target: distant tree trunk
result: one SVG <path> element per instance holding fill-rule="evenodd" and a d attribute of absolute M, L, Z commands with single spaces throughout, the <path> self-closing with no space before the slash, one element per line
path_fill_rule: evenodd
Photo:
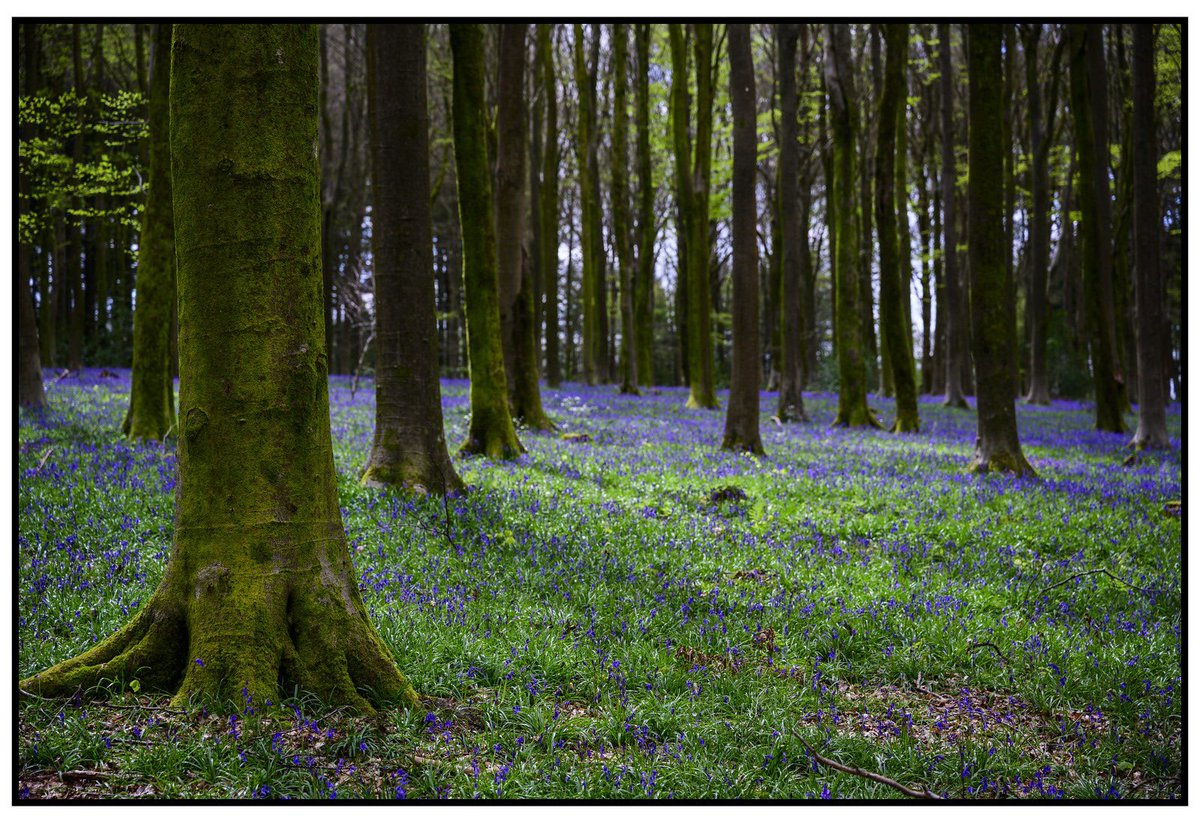
<path fill-rule="evenodd" d="M 1069 24 L 1071 106 L 1079 157 L 1079 176 L 1084 288 L 1096 406 L 1096 428 L 1101 431 L 1124 433 L 1122 382 L 1115 343 L 1111 247 L 1111 199 L 1108 168 L 1107 110 L 1100 24 Z"/>
<path fill-rule="evenodd" d="M 1029 313 L 1030 369 L 1027 403 L 1035 405 L 1048 405 L 1050 401 L 1046 356 L 1047 306 L 1047 275 L 1049 264 L 1049 228 L 1048 141 L 1042 115 L 1042 90 L 1038 60 L 1038 50 L 1043 24 L 1037 23 L 1024 26 L 1024 51 L 1029 119 L 1031 208 L 1028 217 L 1028 262 L 1030 269 Z"/>
<path fill-rule="evenodd" d="M 588 385 L 595 385 L 599 378 L 597 357 L 598 313 L 601 307 L 597 298 L 598 265 L 603 264 L 603 254 L 599 215 L 599 179 L 596 153 L 594 149 L 596 124 L 595 88 L 596 80 L 595 66 L 589 69 L 585 56 L 585 41 L 583 24 L 574 24 L 574 62 L 576 87 L 578 91 L 576 151 L 580 193 L 582 264 L 582 304 L 583 322 L 582 345 L 584 378 Z"/>
<path fill-rule="evenodd" d="M 82 276 L 82 243 L 83 227 L 82 220 L 77 224 L 67 220 L 67 259 L 66 263 L 68 319 L 68 369 L 73 372 L 82 370 L 83 362 L 84 303 Z M 72 25 L 72 51 L 74 70 L 74 88 L 77 95 L 84 96 L 85 92 L 81 45 L 81 23 Z M 84 139 L 81 132 L 72 138 L 72 160 L 75 167 L 81 166 L 84 160 Z"/>
<path fill-rule="evenodd" d="M 510 409 L 513 416 L 531 429 L 546 430 L 554 428 L 541 404 L 536 351 L 536 330 L 534 322 L 534 293 L 532 272 L 523 260 L 525 198 L 526 122 L 527 113 L 524 90 L 527 25 L 506 22 L 500 25 L 499 44 L 499 79 L 497 93 L 496 233 L 498 240 L 498 263 L 500 283 L 501 326 L 504 343 L 505 367 L 509 386 Z"/>
<path fill-rule="evenodd" d="M 558 117 L 556 78 L 550 24 L 538 24 L 537 37 L 537 55 L 546 103 L 545 136 L 540 201 L 542 282 L 544 289 L 545 301 L 543 310 L 546 371 L 547 384 L 551 387 L 559 387 L 562 377 L 559 338 L 558 292 L 559 200 L 558 177 L 559 169 Z"/>
<path fill-rule="evenodd" d="M 1004 144 L 1003 121 L 1003 73 L 1001 59 L 1002 25 L 971 22 L 967 27 L 968 79 L 968 160 L 970 172 L 968 191 L 968 264 L 971 275 L 971 300 L 974 358 L 977 371 L 977 442 L 971 472 L 1006 471 L 1022 476 L 1036 475 L 1020 448 L 1012 387 L 1015 368 L 1012 341 L 1015 331 L 1007 300 L 1009 288 L 1004 253 L 1005 242 L 1003 218 L 1004 196 L 1002 185 Z"/>
<path fill-rule="evenodd" d="M 1152 23 L 1138 23 L 1133 25 L 1133 139 L 1134 229 L 1137 282 L 1136 299 L 1138 370 L 1138 426 L 1131 445 L 1137 448 L 1166 448 L 1169 444 L 1165 413 L 1166 403 L 1164 365 L 1166 321 L 1163 310 L 1163 288 L 1158 237 L 1161 225 L 1157 187 L 1157 145 L 1155 137 L 1155 94 L 1154 31 Z"/>
<path fill-rule="evenodd" d="M 416 707 L 420 702 L 372 626 L 360 596 L 342 525 L 331 444 L 325 353 L 321 342 L 319 165 L 316 155 L 317 27 L 305 25 L 205 25 L 176 25 L 171 86 L 171 148 L 181 321 L 181 405 L 176 524 L 169 564 L 154 595 L 126 626 L 91 650 L 20 683 L 24 692 L 69 697 L 101 682 L 138 678 L 147 689 L 176 690 L 177 705 L 199 695 L 261 706 L 296 687 L 358 712 L 374 713 L 360 688 L 374 701 Z"/>
<path fill-rule="evenodd" d="M 515 432 L 509 410 L 500 321 L 495 229 L 486 136 L 486 107 L 484 93 L 484 54 L 482 30 L 478 24 L 450 24 L 450 40 L 453 59 L 453 96 L 452 111 L 459 207 L 463 242 L 463 263 L 469 357 L 471 418 L 468 435 L 460 450 L 464 454 L 483 454 L 494 460 L 513 459 L 524 451 Z"/>
<path fill-rule="evenodd" d="M 759 391 L 761 368 L 758 311 L 758 290 L 755 183 L 757 156 L 756 113 L 756 94 L 749 25 L 731 23 L 728 27 L 728 43 L 730 64 L 730 94 L 733 122 L 732 216 L 733 268 L 733 356 L 730 397 L 726 416 L 723 449 L 764 453 L 759 428 Z"/>
<path fill-rule="evenodd" d="M 692 180 L 689 171 L 691 166 L 690 107 L 688 88 L 688 62 L 686 28 L 680 24 L 669 24 L 669 35 L 672 78 L 680 78 L 680 82 L 672 82 L 670 93 L 670 114 L 672 122 L 672 142 L 674 153 L 676 220 L 676 252 L 675 321 L 678 339 L 678 361 L 683 380 L 690 386 L 691 340 L 694 334 L 690 327 L 689 245 L 693 236 Z"/>
<path fill-rule="evenodd" d="M 797 108 L 798 100 L 796 77 L 796 49 L 799 32 L 798 23 L 776 24 L 780 116 L 778 165 L 779 179 L 777 191 L 778 201 L 780 276 L 780 309 L 779 392 L 776 416 L 782 422 L 807 420 L 802 397 L 803 373 L 802 326 L 802 271 L 805 267 L 800 233 L 807 233 L 807 224 L 801 225 L 797 214 L 798 196 L 799 157 Z"/>
<path fill-rule="evenodd" d="M 656 236 L 654 205 L 655 191 L 653 178 L 650 145 L 649 95 L 650 49 L 650 24 L 640 23 L 635 26 L 636 73 L 634 82 L 637 132 L 636 149 L 638 176 L 637 225 L 638 244 L 635 281 L 633 287 L 635 336 L 634 343 L 638 383 L 643 386 L 654 385 L 653 345 L 654 341 L 653 311 L 654 291 L 654 248 Z"/>
<path fill-rule="evenodd" d="M 859 299 L 860 295 L 858 270 L 861 260 L 856 244 L 858 235 L 857 214 L 854 198 L 857 109 L 853 71 L 850 61 L 849 27 L 844 24 L 826 24 L 825 78 L 829 104 L 833 154 L 831 187 L 833 196 L 834 232 L 833 260 L 836 285 L 835 301 L 837 354 L 839 375 L 839 402 L 835 425 L 856 426 L 879 426 L 868 407 L 866 384 L 867 376 Z"/>
<path fill-rule="evenodd" d="M 874 239 L 876 232 L 874 225 L 872 183 L 873 157 L 877 150 L 878 140 L 878 126 L 867 113 L 872 109 L 872 94 L 877 101 L 882 87 L 881 28 L 880 24 L 870 24 L 866 31 L 867 41 L 862 56 L 865 63 L 868 50 L 870 54 L 869 84 L 864 83 L 861 97 L 856 103 L 864 113 L 857 135 L 860 147 L 859 159 L 855 167 L 859 182 L 859 242 L 860 246 L 859 285 L 862 336 L 868 365 L 868 381 L 872 375 L 878 377 L 880 393 L 887 397 L 893 394 L 888 352 L 884 340 L 876 335 L 872 278 L 875 255 Z"/>
<path fill-rule="evenodd" d="M 174 221 L 170 145 L 170 86 L 172 25 L 155 23 L 152 39 L 149 109 L 149 189 L 139 241 L 137 281 L 137 301 L 134 316 L 132 377 L 129 409 L 123 424 L 123 432 L 132 440 L 162 441 L 176 424 L 171 356 L 171 341 L 176 290 Z"/>
<path fill-rule="evenodd" d="M 394 486 L 421 494 L 443 494 L 464 487 L 451 463 L 444 435 L 438 364 L 436 331 L 424 25 L 418 24 L 369 24 L 367 30 L 368 73 L 373 207 L 372 215 L 374 271 L 376 408 L 373 444 L 361 480 L 367 486 Z"/>
<path fill-rule="evenodd" d="M 903 303 L 909 299 L 902 270 L 907 270 L 909 262 L 902 257 L 907 250 L 898 244 L 898 217 L 907 221 L 907 213 L 898 207 L 907 202 L 905 196 L 897 191 L 897 171 L 905 168 L 901 152 L 897 151 L 897 133 L 905 129 L 906 74 L 908 50 L 907 24 L 888 24 L 885 29 L 886 45 L 886 69 L 878 113 L 878 138 L 875 151 L 874 188 L 876 221 L 879 240 L 880 274 L 880 303 L 882 338 L 886 343 L 895 390 L 897 415 L 892 432 L 914 432 L 919 430 L 915 376 L 911 350 L 911 327 L 907 321 Z"/>
<path fill-rule="evenodd" d="M 633 272 L 634 263 L 631 246 L 631 233 L 629 209 L 627 127 L 627 84 L 628 40 L 627 27 L 622 24 L 613 24 L 613 29 L 615 73 L 613 109 L 612 154 L 612 177 L 613 229 L 618 268 L 622 340 L 620 364 L 621 382 L 620 392 L 624 394 L 638 394 L 638 365 L 635 354 L 637 329 L 634 321 Z"/>
<path fill-rule="evenodd" d="M 950 24 L 938 23 L 938 34 L 940 58 L 942 156 L 943 260 L 943 276 L 946 301 L 946 373 L 944 406 L 967 409 L 967 402 L 962 391 L 962 376 L 966 352 L 964 346 L 968 338 L 964 333 L 966 309 L 962 298 L 961 279 L 958 266 L 955 197 L 957 178 L 953 108 L 954 87 Z"/>
<path fill-rule="evenodd" d="M 33 265 L 32 237 L 17 237 L 18 249 L 18 266 L 17 279 L 19 284 L 18 329 L 18 402 L 21 407 L 37 409 L 47 405 L 42 378 L 38 322 L 32 293 Z M 35 24 L 21 23 L 25 64 L 25 95 L 38 94 L 40 84 L 37 78 L 37 32 Z M 27 215 L 32 209 L 32 189 L 29 175 L 18 168 L 19 209 Z M 35 134 L 30 125 L 22 125 L 19 138 L 28 142 Z M 46 292 L 41 290 L 43 309 L 46 303 Z"/>
<path fill-rule="evenodd" d="M 696 80 L 696 107 L 695 139 L 691 151 L 693 163 L 689 182 L 687 203 L 690 213 L 687 264 L 689 351 L 689 408 L 717 409 L 717 403 L 713 373 L 713 349 L 711 323 L 709 193 L 711 170 L 713 99 L 712 79 L 713 35 L 712 23 L 694 24 L 692 40 Z"/>

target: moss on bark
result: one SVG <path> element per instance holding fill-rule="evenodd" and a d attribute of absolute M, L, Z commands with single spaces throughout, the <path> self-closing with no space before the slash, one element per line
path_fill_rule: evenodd
<path fill-rule="evenodd" d="M 170 345 L 175 292 L 175 259 L 170 146 L 170 114 L 171 24 L 156 24 L 152 46 L 149 105 L 149 189 L 139 242 L 137 281 L 137 299 L 133 325 L 133 353 L 130 404 L 123 426 L 124 433 L 132 440 L 162 441 L 176 424 Z"/>
<path fill-rule="evenodd" d="M 311 25 L 176 25 L 172 77 L 172 149 L 180 316 L 181 428 L 178 451 L 180 477 L 173 551 L 164 578 L 145 608 L 123 630 L 89 651 L 22 682 L 21 689 L 40 695 L 66 695 L 117 675 L 176 692 L 176 703 L 196 694 L 238 700 L 244 687 L 258 700 L 276 700 L 294 684 L 364 714 L 392 700 L 416 707 L 418 698 L 372 627 L 358 590 L 341 521 L 332 456 L 321 297 L 319 172 L 317 158 L 317 28 Z"/>
<path fill-rule="evenodd" d="M 454 65 L 452 113 L 460 215 L 463 243 L 463 263 L 470 376 L 471 417 L 468 435 L 459 452 L 466 454 L 483 454 L 494 460 L 513 459 L 523 452 L 510 416 L 501 335 L 495 229 L 486 136 L 484 85 L 484 56 L 482 32 L 478 24 L 451 24 L 450 39 Z"/>

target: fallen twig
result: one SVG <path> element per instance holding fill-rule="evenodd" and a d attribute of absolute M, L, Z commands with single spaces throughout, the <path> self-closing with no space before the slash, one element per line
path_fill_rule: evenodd
<path fill-rule="evenodd" d="M 978 648 L 991 648 L 1005 664 L 1012 666 L 1012 663 L 994 643 L 988 642 L 971 642 L 968 647 L 968 651 Z"/>
<path fill-rule="evenodd" d="M 38 472 L 42 469 L 52 453 L 53 453 L 56 447 L 52 446 L 47 449 L 38 465 Z"/>
<path fill-rule="evenodd" d="M 1025 602 L 1031 602 L 1038 599 L 1046 593 L 1078 578 L 1096 575 L 1103 575 L 1128 588 L 1146 595 L 1163 594 L 1171 594 L 1176 592 L 1168 590 L 1138 587 L 1125 581 L 1105 568 L 1099 568 L 1073 574 L 1040 590 Z"/>
<path fill-rule="evenodd" d="M 896 790 L 907 796 L 919 799 L 936 800 L 943 800 L 947 798 L 933 792 L 926 788 L 913 789 L 885 776 L 832 760 L 821 755 L 797 732 L 793 729 L 793 734 L 801 741 L 809 755 L 818 762 L 832 769 L 878 782 Z"/>

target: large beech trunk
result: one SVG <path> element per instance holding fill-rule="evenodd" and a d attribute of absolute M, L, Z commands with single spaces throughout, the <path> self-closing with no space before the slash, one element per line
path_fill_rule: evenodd
<path fill-rule="evenodd" d="M 996 24 L 971 23 L 967 28 L 969 85 L 969 166 L 972 171 L 968 191 L 968 260 L 971 282 L 972 339 L 977 378 L 977 439 L 972 472 L 1005 471 L 1028 477 L 1036 474 L 1022 453 L 1019 442 L 1012 386 L 1016 365 L 1012 340 L 1016 333 L 1006 297 L 1009 290 L 1008 273 L 1004 255 L 1003 188 L 995 183 L 1002 179 L 1004 146 L 1003 119 L 1003 79 L 1001 61 L 1001 26 Z"/>
<path fill-rule="evenodd" d="M 136 306 L 133 323 L 133 356 L 130 403 L 123 425 L 123 432 L 133 440 L 161 441 L 176 426 L 176 419 L 171 358 L 171 341 L 175 300 L 175 259 L 170 146 L 169 142 L 171 47 L 172 27 L 168 24 L 156 24 L 152 42 L 149 112 L 149 189 L 139 241 Z"/>
<path fill-rule="evenodd" d="M 756 143 L 755 88 L 749 26 L 743 23 L 729 25 L 730 97 L 732 102 L 734 151 L 732 177 L 733 307 L 733 357 L 730 394 L 722 448 L 763 454 L 759 426 L 759 390 L 761 371 L 758 313 L 758 288 L 755 181 L 756 173 Z"/>
<path fill-rule="evenodd" d="M 368 26 L 369 101 L 374 203 L 373 222 L 376 370 L 376 418 L 373 444 L 362 479 L 364 484 L 396 486 L 420 493 L 444 494 L 463 486 L 451 463 L 445 440 L 438 373 L 429 166 L 425 42 L 423 24 Z"/>
<path fill-rule="evenodd" d="M 21 688 L 35 694 L 68 695 L 108 678 L 137 676 L 144 685 L 177 691 L 177 703 L 197 694 L 239 700 L 245 688 L 257 700 L 276 700 L 294 684 L 363 713 L 388 700 L 417 705 L 417 697 L 372 626 L 357 588 L 340 515 L 332 455 L 321 295 L 319 171 L 317 153 L 317 28 L 312 25 L 197 25 L 175 28 L 172 80 L 172 143 L 180 317 L 181 419 L 176 525 L 172 555 L 163 580 L 146 606 L 119 632 L 89 651 L 22 682 Z"/>

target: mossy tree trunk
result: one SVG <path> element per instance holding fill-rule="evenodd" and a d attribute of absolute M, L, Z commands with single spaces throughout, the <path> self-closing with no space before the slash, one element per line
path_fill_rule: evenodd
<path fill-rule="evenodd" d="M 886 50 L 886 66 L 878 113 L 878 137 L 874 159 L 874 200 L 879 241 L 881 338 L 885 343 L 896 399 L 896 418 L 892 432 L 914 432 L 919 430 L 915 375 L 911 345 L 911 326 L 904 308 L 909 299 L 907 284 L 908 254 L 907 235 L 899 231 L 898 220 L 907 223 L 906 199 L 902 174 L 907 165 L 903 161 L 904 145 L 898 146 L 898 136 L 906 127 L 906 74 L 908 51 L 908 32 L 906 24 L 887 24 L 885 28 Z"/>
<path fill-rule="evenodd" d="M 634 344 L 638 384 L 649 387 L 654 381 L 653 354 L 654 266 L 656 230 L 654 206 L 655 188 L 652 172 L 649 108 L 650 38 L 650 24 L 640 23 L 635 26 L 636 76 L 634 84 L 637 128 L 636 149 L 639 188 L 637 202 L 637 253 L 635 281 L 633 286 L 635 335 Z"/>
<path fill-rule="evenodd" d="M 1125 431 L 1122 409 L 1124 404 L 1116 345 L 1112 281 L 1111 235 L 1112 231 L 1106 96 L 1104 87 L 1103 46 L 1100 24 L 1069 24 L 1068 31 L 1070 98 L 1079 162 L 1079 195 L 1081 219 L 1083 282 L 1096 409 L 1096 429 L 1120 434 Z"/>
<path fill-rule="evenodd" d="M 797 117 L 798 97 L 796 77 L 797 65 L 796 55 L 800 24 L 786 23 L 776 25 L 777 70 L 779 77 L 779 101 L 780 113 L 778 169 L 779 277 L 779 374 L 777 416 L 781 422 L 808 420 L 803 403 L 802 303 L 801 298 L 804 246 L 800 235 L 807 232 L 807 224 L 801 224 L 797 212 L 799 200 L 798 185 L 799 167 L 798 122 Z"/>
<path fill-rule="evenodd" d="M 42 378 L 38 322 L 32 293 L 33 267 L 33 237 L 23 236 L 17 238 L 18 248 L 18 403 L 21 407 L 35 409 L 47 405 Z M 34 24 L 23 23 L 21 27 L 24 40 L 22 44 L 25 58 L 24 95 L 32 95 L 38 91 L 35 43 L 38 35 Z M 28 175 L 23 169 L 18 169 L 19 208 L 24 214 L 31 211 L 31 182 Z M 33 126 L 22 124 L 20 135 L 21 141 L 28 141 L 34 137 Z M 43 307 L 46 303 L 46 292 L 42 291 Z"/>
<path fill-rule="evenodd" d="M 501 324 L 511 414 L 526 426 L 540 431 L 555 428 L 543 409 L 540 396 L 534 304 L 533 276 L 523 249 L 527 144 L 525 74 L 527 24 L 506 22 L 499 27 L 499 74 L 497 92 L 496 226 Z"/>
<path fill-rule="evenodd" d="M 828 98 L 832 145 L 831 182 L 834 228 L 832 233 L 835 292 L 836 342 L 839 377 L 839 402 L 835 425 L 854 426 L 879 426 L 867 406 L 866 375 L 858 271 L 861 261 L 857 246 L 858 222 L 854 199 L 857 116 L 854 76 L 850 60 L 850 29 L 844 24 L 827 24 L 825 31 L 825 79 Z"/>
<path fill-rule="evenodd" d="M 551 388 L 560 385 L 562 378 L 559 341 L 558 282 L 559 210 L 559 193 L 558 184 L 559 162 L 557 85 L 553 54 L 552 31 L 550 24 L 537 24 L 537 57 L 545 98 L 545 141 L 542 155 L 543 169 L 538 207 L 541 221 L 540 240 L 542 244 L 541 262 L 545 301 L 543 310 L 546 372 L 547 383 Z"/>
<path fill-rule="evenodd" d="M 370 623 L 357 588 L 340 515 L 332 455 L 321 298 L 319 166 L 317 156 L 317 29 L 309 25 L 176 25 L 172 77 L 172 149 L 180 314 L 181 418 L 176 524 L 172 554 L 164 578 L 147 605 L 120 632 L 83 654 L 22 682 L 21 688 L 37 695 L 69 695 L 108 678 L 137 678 L 146 686 L 177 691 L 177 702 L 197 693 L 240 702 L 244 687 L 256 701 L 276 700 L 294 684 L 355 710 L 370 714 L 373 704 L 397 700 L 416 707 L 418 699 Z"/>
<path fill-rule="evenodd" d="M 728 43 L 730 63 L 730 93 L 733 121 L 732 217 L 733 269 L 733 349 L 730 397 L 726 417 L 722 448 L 762 454 L 763 450 L 759 427 L 759 392 L 761 368 L 758 312 L 759 308 L 756 223 L 757 213 L 755 190 L 757 154 L 756 118 L 756 97 L 749 24 L 738 23 L 728 25 Z"/>
<path fill-rule="evenodd" d="M 445 440 L 438 371 L 430 188 L 425 36 L 422 24 L 369 24 L 367 29 L 368 95 L 373 192 L 372 233 L 376 360 L 375 381 L 376 409 L 374 439 L 362 478 L 364 485 L 397 487 L 423 494 L 444 494 L 464 487 L 452 465 Z"/>
<path fill-rule="evenodd" d="M 613 230 L 619 276 L 619 292 L 621 323 L 620 378 L 620 394 L 638 394 L 638 365 L 635 354 L 637 329 L 635 325 L 632 287 L 634 262 L 631 245 L 628 174 L 628 122 L 627 118 L 628 82 L 628 30 L 624 24 L 614 24 L 611 31 L 614 44 L 614 72 L 612 140 L 612 186 Z"/>
<path fill-rule="evenodd" d="M 495 228 L 487 146 L 484 86 L 484 52 L 482 31 L 478 24 L 450 24 L 450 39 L 453 62 L 453 87 L 452 114 L 460 220 L 463 242 L 463 263 L 469 360 L 471 418 L 467 438 L 460 450 L 464 454 L 484 454 L 494 460 L 513 459 L 524 451 L 516 435 L 510 413 L 502 347 Z"/>
<path fill-rule="evenodd" d="M 1165 448 L 1169 445 L 1165 413 L 1166 399 L 1163 369 L 1164 363 L 1166 321 L 1163 308 L 1163 289 L 1159 245 L 1160 219 L 1157 186 L 1157 144 L 1155 138 L 1155 92 L 1154 31 L 1152 22 L 1133 25 L 1133 145 L 1134 231 L 1137 281 L 1136 298 L 1138 377 L 1138 425 L 1132 443 L 1135 448 Z"/>
<path fill-rule="evenodd" d="M 709 193 L 711 177 L 713 104 L 713 27 L 711 23 L 693 24 L 693 48 L 696 78 L 696 119 L 690 205 L 692 214 L 688 261 L 689 365 L 689 408 L 717 409 L 718 405 L 715 389 L 711 319 L 712 295 L 710 284 L 710 250 Z"/>
<path fill-rule="evenodd" d="M 1003 73 L 1001 59 L 1002 25 L 971 23 L 967 27 L 969 97 L 968 104 L 968 158 L 970 173 L 968 192 L 968 264 L 971 275 L 972 336 L 977 377 L 977 439 L 972 472 L 1005 471 L 1028 477 L 1035 474 L 1020 448 L 1012 386 L 1016 365 L 1012 343 L 1015 331 L 1007 297 L 1010 287 L 1005 259 L 1004 193 L 1001 185 L 1004 161 L 1003 102 Z"/>
<path fill-rule="evenodd" d="M 941 105 L 941 162 L 943 246 L 943 289 L 947 305 L 945 315 L 945 407 L 968 408 L 962 388 L 962 376 L 965 368 L 967 336 L 964 330 L 967 310 L 962 295 L 962 278 L 958 264 L 956 191 L 957 185 L 957 168 L 955 156 L 954 91 L 951 31 L 949 23 L 938 23 L 938 32 Z"/>
<path fill-rule="evenodd" d="M 149 192 L 144 212 L 139 243 L 137 278 L 137 299 L 133 321 L 133 355 L 130 403 L 123 425 L 123 432 L 132 440 L 161 441 L 176 424 L 171 357 L 171 344 L 176 286 L 170 143 L 170 84 L 172 27 L 168 24 L 155 24 L 152 36 L 149 107 Z"/>

